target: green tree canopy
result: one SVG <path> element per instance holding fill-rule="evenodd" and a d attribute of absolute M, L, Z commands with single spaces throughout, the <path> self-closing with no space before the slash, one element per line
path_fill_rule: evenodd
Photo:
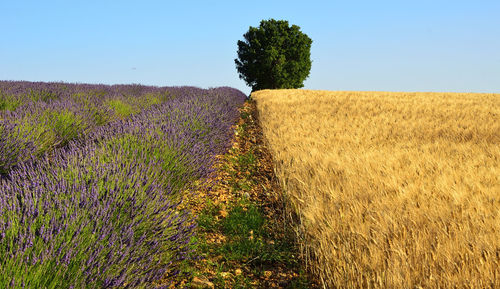
<path fill-rule="evenodd" d="M 310 51 L 312 40 L 305 34 L 300 31 L 300 27 L 296 25 L 289 26 L 288 21 L 271 19 L 269 20 L 262 20 L 259 27 L 250 27 L 248 32 L 244 34 L 244 41 L 238 41 L 238 57 L 235 61 L 240 78 L 244 80 L 248 86 L 252 87 L 252 91 L 263 89 L 296 88 L 303 87 L 303 82 L 308 76 L 311 68 Z"/>

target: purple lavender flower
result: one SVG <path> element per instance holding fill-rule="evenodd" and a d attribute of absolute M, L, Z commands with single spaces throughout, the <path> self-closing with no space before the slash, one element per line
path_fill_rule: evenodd
<path fill-rule="evenodd" d="M 230 127 L 238 117 L 237 107 L 246 99 L 242 92 L 229 88 L 222 88 L 206 90 L 190 87 L 159 88 L 136 85 L 116 86 L 52 83 L 0 82 L 0 90 L 24 101 L 13 111 L 0 113 L 0 152 L 8 152 L 15 160 L 0 157 L 4 175 L 0 179 L 0 262 L 0 287 L 15 287 L 17 283 L 41 287 L 57 284 L 57 288 L 102 288 L 123 286 L 147 288 L 167 270 L 175 271 L 180 261 L 190 257 L 189 241 L 194 231 L 194 224 L 189 213 L 179 209 L 182 199 L 180 192 L 189 187 L 193 180 L 208 176 L 215 155 L 223 153 L 228 148 L 231 135 Z M 68 111 L 80 118 L 87 129 L 63 144 L 46 143 L 48 135 L 34 128 L 27 133 L 11 133 L 18 128 L 15 119 L 26 119 L 36 128 L 36 119 L 47 111 Z M 127 118 L 111 117 L 97 126 L 94 122 L 99 116 L 89 110 L 99 111 L 108 99 L 118 99 L 140 110 Z M 54 141 L 67 134 L 55 135 Z M 12 275 L 18 276 L 15 284 Z M 40 148 L 45 147 L 45 151 L 40 154 Z"/>

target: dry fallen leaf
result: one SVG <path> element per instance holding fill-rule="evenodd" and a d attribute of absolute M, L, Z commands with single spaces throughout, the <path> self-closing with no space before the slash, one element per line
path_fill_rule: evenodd
<path fill-rule="evenodd" d="M 219 213 L 219 215 L 223 217 L 223 218 L 227 217 L 228 213 L 226 210 L 220 210 Z"/>

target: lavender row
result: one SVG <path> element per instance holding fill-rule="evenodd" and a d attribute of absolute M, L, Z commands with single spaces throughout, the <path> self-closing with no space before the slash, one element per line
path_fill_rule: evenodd
<path fill-rule="evenodd" d="M 157 87 L 137 85 L 101 85 L 31 82 L 18 82 L 0 81 L 0 175 L 5 175 L 18 163 L 24 161 L 32 156 L 39 156 L 57 147 L 63 146 L 81 135 L 109 122 L 125 118 L 140 111 L 168 100 L 176 96 L 185 96 L 195 93 L 200 90 L 195 88 Z"/>
<path fill-rule="evenodd" d="M 208 175 L 214 155 L 222 153 L 228 148 L 231 132 L 230 127 L 238 117 L 237 107 L 241 105 L 245 97 L 241 92 L 230 88 L 203 90 L 191 88 L 176 88 L 180 96 L 113 123 L 102 126 L 86 134 L 82 138 L 39 158 L 33 158 L 21 163 L 0 181 L 0 270 L 0 288 L 154 288 L 154 281 L 165 275 L 173 276 L 180 262 L 188 256 L 190 239 L 193 233 L 193 223 L 188 214 L 179 207 L 182 201 L 181 191 L 189 186 L 191 181 Z M 162 282 L 162 286 L 168 286 L 168 282 Z"/>

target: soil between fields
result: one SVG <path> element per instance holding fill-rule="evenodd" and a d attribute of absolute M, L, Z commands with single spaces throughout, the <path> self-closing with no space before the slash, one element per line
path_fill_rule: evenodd
<path fill-rule="evenodd" d="M 180 279 L 172 288 L 184 287 L 191 288 L 318 288 L 317 283 L 313 282 L 305 272 L 304 263 L 300 255 L 293 228 L 293 217 L 287 208 L 286 202 L 274 173 L 272 157 L 265 146 L 256 111 L 255 101 L 246 101 L 241 109 L 239 123 L 234 127 L 235 133 L 231 148 L 227 154 L 219 157 L 215 166 L 216 172 L 212 178 L 204 180 L 198 184 L 197 189 L 186 197 L 185 202 L 196 218 L 198 229 L 193 241 L 193 255 L 201 257 L 185 263 L 185 267 L 181 269 Z"/>

